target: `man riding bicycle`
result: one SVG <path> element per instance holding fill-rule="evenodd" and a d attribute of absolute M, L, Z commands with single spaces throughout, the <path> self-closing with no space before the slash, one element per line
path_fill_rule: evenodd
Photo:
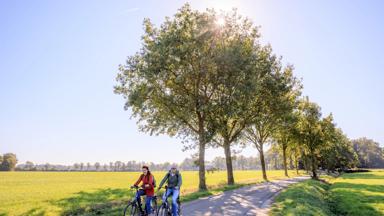
<path fill-rule="evenodd" d="M 180 191 L 180 188 L 182 184 L 182 178 L 180 173 L 177 169 L 176 166 L 172 166 L 171 169 L 165 176 L 161 182 L 158 188 L 158 190 L 160 190 L 164 183 L 167 182 L 167 187 L 166 191 L 163 196 L 163 202 L 167 202 L 167 198 L 172 195 L 172 215 L 174 216 L 178 216 L 178 199 Z"/>
<path fill-rule="evenodd" d="M 140 212 L 143 214 L 144 213 L 141 206 L 141 196 L 146 195 L 146 202 L 145 209 L 146 215 L 150 214 L 152 210 L 151 207 L 151 201 L 154 195 L 154 189 L 156 185 L 154 176 L 153 176 L 149 170 L 148 166 L 143 166 L 142 169 L 143 174 L 141 174 L 139 178 L 136 182 L 133 187 L 138 187 L 139 183 L 142 182 L 141 189 L 136 194 L 136 199 L 139 205 Z"/>

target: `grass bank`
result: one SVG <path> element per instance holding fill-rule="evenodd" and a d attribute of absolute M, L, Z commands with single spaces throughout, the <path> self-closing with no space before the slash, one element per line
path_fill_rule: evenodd
<path fill-rule="evenodd" d="M 312 180 L 308 180 L 292 185 L 282 192 L 277 196 L 274 203 L 270 214 L 273 216 L 288 216 L 292 215 L 309 216 L 322 216 L 333 215 L 328 205 L 327 200 L 327 196 L 330 185 L 320 181 Z"/>
<path fill-rule="evenodd" d="M 337 178 L 329 177 L 323 177 L 328 183 L 320 181 L 308 180 L 291 186 L 276 197 L 276 201 L 273 206 L 270 214 L 274 216 L 281 215 L 342 215 L 357 216 L 366 215 L 375 216 L 384 215 L 384 170 L 375 170 L 367 173 L 352 173 L 344 174 Z"/>

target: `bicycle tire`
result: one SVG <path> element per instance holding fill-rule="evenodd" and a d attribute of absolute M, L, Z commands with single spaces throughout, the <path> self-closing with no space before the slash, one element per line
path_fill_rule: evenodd
<path fill-rule="evenodd" d="M 163 205 L 161 206 L 160 207 L 157 213 L 157 216 L 168 216 L 168 209 Z"/>
<path fill-rule="evenodd" d="M 156 215 L 158 215 L 158 211 L 157 198 L 153 198 L 155 199 L 152 199 L 151 203 L 151 207 L 153 211 L 154 215 L 158 216 Z"/>
<path fill-rule="evenodd" d="M 130 203 L 125 207 L 124 212 L 124 216 L 136 216 L 137 208 L 137 206 L 133 203 L 132 202 Z"/>

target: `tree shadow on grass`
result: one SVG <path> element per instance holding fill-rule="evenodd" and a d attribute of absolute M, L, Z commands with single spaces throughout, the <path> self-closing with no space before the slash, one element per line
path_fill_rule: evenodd
<path fill-rule="evenodd" d="M 133 194 L 129 190 L 123 189 L 101 189 L 91 192 L 84 192 L 82 191 L 75 194 L 74 196 L 53 202 L 53 204 L 58 206 L 63 209 L 62 215 L 100 215 L 104 214 L 109 211 L 116 211 L 116 208 L 123 208 L 128 202 L 131 198 Z"/>
<path fill-rule="evenodd" d="M 338 215 L 363 215 L 378 216 L 384 214 L 384 210 L 378 210 L 372 206 L 379 206 L 384 204 L 384 185 L 374 185 L 358 184 L 338 182 L 332 185 L 330 200 L 330 203 L 333 211 Z M 378 193 L 382 193 L 382 195 L 378 194 L 374 194 L 364 193 L 365 191 L 369 192 Z"/>

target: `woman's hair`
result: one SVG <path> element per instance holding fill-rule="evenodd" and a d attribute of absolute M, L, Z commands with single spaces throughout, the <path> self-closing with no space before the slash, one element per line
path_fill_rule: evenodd
<path fill-rule="evenodd" d="M 143 168 L 141 169 L 146 169 L 148 171 L 146 176 L 147 180 L 148 182 L 149 180 L 150 175 L 151 177 L 151 172 L 149 171 L 149 167 L 145 165 L 141 167 Z"/>

